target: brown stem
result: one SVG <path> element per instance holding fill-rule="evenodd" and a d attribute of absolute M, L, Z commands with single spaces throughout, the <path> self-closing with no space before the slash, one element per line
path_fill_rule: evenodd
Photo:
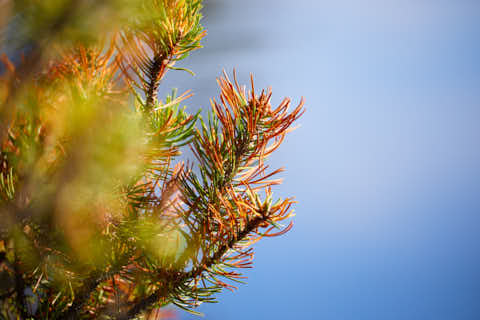
<path fill-rule="evenodd" d="M 202 274 L 206 270 L 219 261 L 224 254 L 238 242 L 242 240 L 250 233 L 258 227 L 267 218 L 258 216 L 249 222 L 236 238 L 232 238 L 228 243 L 220 247 L 211 258 L 207 259 L 206 263 L 199 267 L 195 268 L 188 272 L 183 274 L 173 283 L 171 287 L 176 287 L 181 284 L 192 279 L 194 279 Z M 164 288 L 160 288 L 150 295 L 136 304 L 124 314 L 117 317 L 116 320 L 127 320 L 135 318 L 139 314 L 158 301 L 161 297 L 165 297 L 168 293 Z"/>
<path fill-rule="evenodd" d="M 88 278 L 83 281 L 83 285 L 80 293 L 76 297 L 74 301 L 70 307 L 64 312 L 59 316 L 59 319 L 78 319 L 79 314 L 92 293 L 98 286 L 101 283 L 111 278 L 121 270 L 124 264 L 119 264 L 119 266 L 114 266 L 111 271 L 106 272 L 102 272 L 96 271 L 91 273 Z"/>
<path fill-rule="evenodd" d="M 147 110 L 150 110 L 153 106 L 157 92 L 161 76 L 165 69 L 165 65 L 164 60 L 165 62 L 163 55 L 156 55 L 151 63 L 148 76 L 149 78 L 149 82 L 147 86 L 146 99 L 146 103 L 145 105 Z"/>

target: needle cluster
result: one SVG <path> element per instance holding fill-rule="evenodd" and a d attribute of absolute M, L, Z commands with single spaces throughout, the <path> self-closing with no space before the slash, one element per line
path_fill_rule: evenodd
<path fill-rule="evenodd" d="M 178 97 L 175 92 L 163 99 L 158 98 L 157 90 L 168 69 L 177 69 L 174 64 L 199 47 L 205 32 L 200 23 L 201 0 L 141 0 L 129 2 L 129 16 L 114 12 L 125 1 L 83 2 L 80 7 L 99 6 L 109 18 L 117 18 L 119 22 L 103 33 L 98 28 L 100 21 L 90 22 L 96 35 L 85 41 L 83 32 L 72 32 L 78 25 L 71 10 L 79 5 L 76 0 L 62 0 L 48 6 L 42 2 L 16 5 L 10 8 L 12 17 L 23 16 L 24 21 L 51 30 L 53 24 L 71 37 L 68 42 L 55 35 L 42 35 L 34 49 L 16 60 L 2 55 L 3 71 L 0 82 L 0 317 L 7 319 L 151 319 L 160 317 L 166 305 L 173 304 L 191 313 L 202 302 L 215 302 L 215 294 L 225 288 L 233 291 L 235 282 L 242 282 L 241 269 L 252 267 L 253 251 L 252 244 L 263 238 L 281 235 L 292 228 L 293 198 L 274 198 L 273 188 L 282 182 L 277 176 L 284 168 L 270 169 L 267 158 L 281 145 L 294 122 L 303 114 L 303 100 L 294 108 L 287 97 L 276 108 L 271 105 L 271 90 L 256 90 L 252 77 L 249 87 L 239 85 L 235 71 L 231 81 L 225 73 L 217 79 L 220 90 L 219 99 L 211 99 L 211 108 L 205 115 L 191 114 L 181 104 L 192 95 L 188 91 Z M 188 147 L 193 156 L 186 164 L 178 156 Z M 32 17 L 36 11 L 48 14 L 48 18 Z"/>

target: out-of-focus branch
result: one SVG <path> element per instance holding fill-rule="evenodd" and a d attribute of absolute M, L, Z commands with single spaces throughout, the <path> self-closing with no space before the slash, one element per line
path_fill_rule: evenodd
<path fill-rule="evenodd" d="M 90 297 L 92 293 L 97 287 L 99 284 L 109 279 L 117 273 L 119 272 L 120 268 L 117 267 L 109 271 L 104 273 L 96 271 L 91 273 L 88 278 L 83 281 L 83 285 L 81 291 L 75 299 L 70 307 L 63 313 L 59 317 L 59 319 L 78 319 L 80 313 L 83 307 Z"/>
<path fill-rule="evenodd" d="M 24 292 L 25 288 L 25 283 L 22 276 L 22 272 L 19 267 L 17 259 L 14 264 L 15 280 L 15 288 L 17 307 L 18 311 L 23 319 L 27 319 L 28 316 L 25 307 L 26 307 L 25 300 L 25 296 Z M 15 248 L 16 252 L 18 249 L 16 246 Z M 14 254 L 17 255 L 17 253 Z"/>
<path fill-rule="evenodd" d="M 30 53 L 23 59 L 19 67 L 16 68 L 14 77 L 13 75 L 9 82 L 9 88 L 6 99 L 0 106 L 0 143 L 2 143 L 7 136 L 8 131 L 14 119 L 16 109 L 15 100 L 23 88 L 34 76 L 40 70 L 45 58 L 45 54 L 50 44 L 55 38 L 68 24 L 81 6 L 87 2 L 91 2 L 89 10 L 93 10 L 97 7 L 105 4 L 108 0 L 89 1 L 87 0 L 71 0 L 65 5 L 63 9 L 49 25 L 45 29 L 39 30 L 30 37 L 32 49 Z"/>

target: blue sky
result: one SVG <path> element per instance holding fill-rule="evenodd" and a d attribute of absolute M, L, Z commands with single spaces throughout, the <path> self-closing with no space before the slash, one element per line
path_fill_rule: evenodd
<path fill-rule="evenodd" d="M 247 272 L 249 282 L 234 293 L 225 292 L 219 296 L 220 303 L 200 307 L 208 319 L 326 319 L 339 320 L 384 319 L 441 319 L 469 320 L 480 319 L 480 89 L 480 2 L 472 0 L 369 0 L 293 1 L 245 0 L 241 1 L 209 1 L 215 5 L 207 9 L 204 23 L 208 32 L 203 48 L 181 64 L 197 72 L 196 78 L 180 72 L 170 73 L 161 87 L 166 93 L 170 88 L 191 89 L 197 94 L 188 104 L 191 108 L 208 107 L 208 99 L 218 95 L 215 79 L 223 69 L 230 71 L 235 67 L 245 83 L 254 72 L 257 88 L 272 86 L 274 104 L 289 95 L 297 103 L 302 95 L 306 98 L 307 113 L 299 121 L 301 127 L 293 132 L 271 161 L 273 167 L 286 166 L 285 181 L 276 191 L 279 196 L 295 195 L 298 201 L 294 229 L 284 236 L 263 241 L 256 246 L 255 268 Z M 194 319 L 189 315 L 181 313 L 181 319 Z"/>

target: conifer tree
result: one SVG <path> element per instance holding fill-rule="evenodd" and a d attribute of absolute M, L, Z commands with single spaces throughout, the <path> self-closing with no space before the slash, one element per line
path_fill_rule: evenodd
<path fill-rule="evenodd" d="M 149 319 L 153 311 L 170 304 L 191 312 L 202 302 L 214 302 L 216 293 L 242 280 L 241 269 L 251 267 L 253 255 L 251 245 L 262 238 L 280 235 L 291 228 L 293 198 L 276 199 L 271 190 L 281 181 L 275 176 L 284 169 L 270 169 L 266 158 L 279 147 L 303 111 L 303 100 L 291 112 L 288 98 L 275 107 L 271 107 L 271 90 L 256 91 L 252 78 L 248 89 L 237 82 L 235 71 L 231 80 L 225 73 L 217 80 L 220 88 L 219 99 L 211 99 L 211 109 L 204 114 L 190 114 L 181 106 L 191 93 L 157 98 L 157 88 L 168 71 L 198 48 L 205 32 L 200 23 L 201 0 L 129 0 L 103 1 L 54 0 L 48 1 L 8 1 L 3 5 L 8 39 L 25 53 L 12 56 L 2 55 L 3 71 L 0 83 L 0 317 L 6 319 Z M 190 148 L 194 158 L 185 163 L 177 158 L 183 148 Z"/>

